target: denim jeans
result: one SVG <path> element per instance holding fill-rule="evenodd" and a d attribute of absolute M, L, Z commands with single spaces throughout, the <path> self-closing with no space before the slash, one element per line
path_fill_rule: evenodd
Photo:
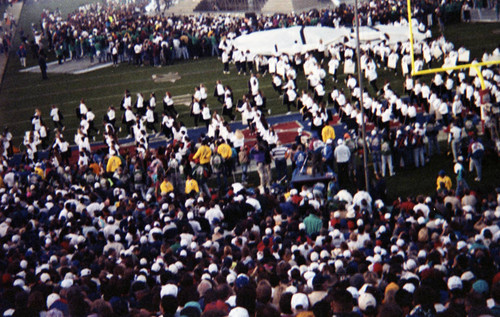
<path fill-rule="evenodd" d="M 454 162 L 457 162 L 458 160 L 458 156 L 462 155 L 461 154 L 461 148 L 460 150 L 461 141 L 459 140 L 452 140 L 451 144 L 453 157 L 454 158 Z"/>
<path fill-rule="evenodd" d="M 242 176 L 241 181 L 244 182 L 247 180 L 247 173 L 249 165 L 248 163 L 243 163 L 245 164 L 241 164 L 242 174 Z"/>
<path fill-rule="evenodd" d="M 440 149 L 439 144 L 437 138 L 437 136 L 429 136 L 428 139 L 428 156 L 430 157 L 434 155 L 435 154 L 440 155 Z"/>
<path fill-rule="evenodd" d="M 385 177 L 386 175 L 386 171 L 387 165 L 389 168 L 389 172 L 390 176 L 393 176 L 394 174 L 393 163 L 391 154 L 387 154 L 389 155 L 383 155 L 381 156 L 382 168 L 382 176 Z"/>
<path fill-rule="evenodd" d="M 279 182 L 283 177 L 287 176 L 287 164 L 286 160 L 275 160 L 276 171 L 277 175 L 277 181 Z"/>
<path fill-rule="evenodd" d="M 220 190 L 225 193 L 227 188 L 227 177 L 224 171 L 222 169 L 215 173 L 218 185 Z"/>
<path fill-rule="evenodd" d="M 269 188 L 270 186 L 270 182 L 271 178 L 270 173 L 270 169 L 269 165 L 258 161 L 257 166 L 257 171 L 259 176 L 261 189 L 265 188 L 265 187 Z"/>
<path fill-rule="evenodd" d="M 381 153 L 378 151 L 373 151 L 372 154 L 372 160 L 374 171 L 375 173 L 379 173 L 381 170 Z"/>
<path fill-rule="evenodd" d="M 482 162 L 480 159 L 476 159 L 472 158 L 470 160 L 469 171 L 471 172 L 475 169 L 477 173 L 477 177 L 480 181 L 482 177 Z"/>
<path fill-rule="evenodd" d="M 421 166 L 423 167 L 425 165 L 424 148 L 423 146 L 420 146 L 413 149 L 414 163 L 417 168 Z"/>

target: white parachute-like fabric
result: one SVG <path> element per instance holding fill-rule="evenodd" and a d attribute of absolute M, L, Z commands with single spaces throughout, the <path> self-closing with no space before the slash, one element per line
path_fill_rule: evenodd
<path fill-rule="evenodd" d="M 234 47 L 242 51 L 250 51 L 251 53 L 269 56 L 283 53 L 291 55 L 299 53 L 303 54 L 317 49 L 321 38 L 324 45 L 334 44 L 343 42 L 351 47 L 355 47 L 356 39 L 355 28 L 342 27 L 338 28 L 315 26 L 305 26 L 303 32 L 305 44 L 302 43 L 301 30 L 302 26 L 295 26 L 294 27 L 266 30 L 243 35 L 238 37 L 233 41 Z M 360 41 L 364 43 L 368 42 L 375 43 L 385 39 L 388 44 L 403 43 L 409 41 L 409 35 L 408 26 L 400 23 L 389 25 L 380 25 L 372 27 L 364 26 L 360 28 Z M 419 42 L 426 38 L 426 34 L 420 32 L 416 26 L 414 28 L 414 41 Z"/>

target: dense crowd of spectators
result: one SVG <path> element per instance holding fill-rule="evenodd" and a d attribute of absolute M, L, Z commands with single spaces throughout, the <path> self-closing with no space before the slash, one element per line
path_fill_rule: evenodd
<path fill-rule="evenodd" d="M 42 14 L 40 24 L 32 24 L 33 40 L 29 41 L 27 33 L 22 37 L 31 47 L 32 54 L 37 60 L 40 49 L 53 51 L 60 62 L 89 56 L 92 60 L 134 63 L 139 65 L 146 64 L 153 66 L 172 64 L 176 59 L 186 59 L 219 54 L 218 45 L 224 38 L 257 31 L 295 25 L 321 25 L 326 26 L 353 25 L 354 11 L 353 6 L 343 4 L 334 9 L 306 12 L 298 14 L 277 14 L 270 16 L 261 15 L 251 18 L 232 16 L 202 14 L 194 16 L 179 16 L 159 14 L 151 16 L 143 14 L 135 6 L 110 3 L 107 5 L 95 4 L 82 7 L 77 11 L 64 18 L 59 11 L 52 12 L 46 11 Z M 359 11 L 362 25 L 386 24 L 397 21 L 406 16 L 406 3 L 394 1 L 379 1 L 362 4 Z M 437 4 L 433 2 L 415 2 L 414 7 L 415 17 L 427 25 L 432 24 L 432 19 L 428 19 L 429 15 L 436 17 Z M 46 39 L 46 43 L 41 40 Z"/>
<path fill-rule="evenodd" d="M 485 134 L 481 143 L 474 119 L 481 115 L 487 127 L 496 126 L 494 111 L 481 106 L 480 81 L 475 74 L 435 75 L 430 83 L 405 77 L 405 97 L 396 94 L 388 83 L 377 83 L 377 69 L 387 68 L 405 76 L 409 73 L 408 45 L 382 42 L 362 45 L 362 69 L 371 86 L 362 92 L 355 76 L 347 76 L 345 91 L 336 85 L 332 92 L 324 92 L 325 80 L 336 79 L 337 69 L 355 57 L 352 47 L 332 45 L 304 55 L 253 56 L 250 60 L 234 59 L 238 71 L 249 74 L 249 91 L 235 101 L 230 87 L 219 80 L 213 88 L 223 109 L 220 114 L 207 106 L 209 83 L 199 84 L 192 93 L 191 116 L 206 124 L 206 133 L 193 140 L 178 117 L 171 94 L 143 96 L 125 91 L 120 109 L 108 108 L 102 128 L 94 124 L 95 116 L 82 98 L 76 111 L 81 123 L 73 140 L 79 151 L 74 157 L 64 135 L 64 115 L 54 106 L 49 114 L 57 134 L 53 143 L 48 138 L 48 125 L 37 108 L 24 141 L 26 150 L 21 163 L 14 163 L 8 129 L 2 135 L 0 174 L 0 274 L 0 308 L 4 316 L 389 316 L 500 316 L 499 242 L 500 196 L 498 192 L 480 193 L 467 184 L 465 174 L 474 168 L 481 182 L 482 158 L 494 134 Z M 65 21 L 48 12 L 41 25 L 54 48 L 72 38 L 110 38 L 120 57 L 121 41 L 144 44 L 160 36 L 158 47 L 170 36 L 174 50 L 177 35 L 187 37 L 186 46 L 179 45 L 181 56 L 200 56 L 208 52 L 235 57 L 230 35 L 287 24 L 334 22 L 338 10 L 322 12 L 316 16 L 302 14 L 243 20 L 226 16 L 204 17 L 165 17 L 160 20 L 135 16 L 131 12 L 89 6 Z M 441 149 L 436 138 L 442 129 L 447 132 L 454 162 L 455 182 L 442 170 L 436 178 L 436 192 L 431 196 L 416 195 L 388 200 L 384 179 L 409 168 L 424 166 Z M 311 128 L 298 131 L 294 144 L 285 147 L 266 118 L 266 103 L 258 84 L 269 77 L 288 110 L 298 108 Z M 461 51 L 441 37 L 417 44 L 417 59 L 424 68 L 433 64 L 458 64 Z M 304 173 L 307 161 L 312 162 L 313 173 L 332 173 L 331 182 L 284 188 L 280 180 L 290 179 L 288 161 L 294 174 Z M 481 70 L 493 105 L 499 101 L 500 74 L 496 67 Z M 258 142 L 250 148 L 241 131 L 232 131 L 229 122 L 235 119 L 236 109 Z M 361 12 L 374 23 L 390 13 L 400 10 L 383 4 Z M 369 192 L 364 190 L 362 155 L 369 155 L 374 177 Z M 358 132 L 364 107 L 366 124 L 373 127 L 364 149 Z M 136 142 L 133 148 L 121 147 L 116 136 L 124 128 Z M 330 122 L 336 118 L 348 126 L 347 133 L 338 137 Z M 260 186 L 249 186 L 247 173 L 253 165 L 259 174 Z M 103 133 L 105 147 L 91 148 L 92 138 Z M 149 145 L 150 135 L 165 136 L 160 147 Z M 297 72 L 307 76 L 307 87 L 296 87 Z M 215 42 L 193 41 L 196 34 L 209 37 L 211 31 Z M 139 64 L 146 59 L 142 53 L 129 58 Z M 484 61 L 500 54 L 496 50 L 483 56 Z M 350 24 L 346 11 L 337 18 Z M 39 154 L 41 148 L 50 150 L 48 158 Z M 164 104 L 161 121 L 156 106 Z M 396 15 L 395 23 L 405 23 Z"/>

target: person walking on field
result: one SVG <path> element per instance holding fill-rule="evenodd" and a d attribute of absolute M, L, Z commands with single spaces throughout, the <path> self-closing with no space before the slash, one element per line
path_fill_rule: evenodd
<path fill-rule="evenodd" d="M 41 72 L 43 81 L 48 79 L 47 72 L 47 67 L 46 56 L 44 52 L 42 50 L 39 55 L 39 60 L 38 58 L 39 65 Z"/>
<path fill-rule="evenodd" d="M 263 189 L 266 187 L 269 188 L 271 179 L 269 163 L 268 165 L 266 158 L 266 154 L 269 154 L 263 146 L 257 143 L 254 147 L 250 152 L 252 158 L 256 161 L 257 169 L 260 181 L 260 188 Z"/>
<path fill-rule="evenodd" d="M 469 145 L 468 150 L 470 162 L 469 165 L 469 172 L 472 172 L 475 168 L 477 175 L 477 176 L 474 181 L 481 181 L 482 175 L 482 162 L 484 154 L 484 147 L 482 143 L 476 138 L 478 137 L 473 137 Z"/>
<path fill-rule="evenodd" d="M 349 162 L 351 155 L 349 148 L 345 143 L 344 139 L 338 139 L 338 144 L 334 151 L 334 156 L 337 164 L 339 185 L 343 188 L 349 183 Z"/>
<path fill-rule="evenodd" d="M 26 65 L 26 62 L 27 52 L 25 47 L 24 44 L 21 44 L 17 52 L 19 59 L 20 57 L 20 62 L 23 68 L 24 67 L 25 69 Z"/>

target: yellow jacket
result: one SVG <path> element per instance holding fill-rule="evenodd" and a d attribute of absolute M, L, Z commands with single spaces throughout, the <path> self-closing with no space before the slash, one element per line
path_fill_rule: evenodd
<path fill-rule="evenodd" d="M 200 164 L 206 164 L 210 163 L 210 159 L 212 154 L 212 151 L 209 146 L 205 145 L 202 145 L 197 151 L 193 157 L 194 160 L 199 159 Z"/>
<path fill-rule="evenodd" d="M 106 172 L 109 172 L 114 173 L 117 168 L 121 166 L 121 159 L 117 156 L 113 156 L 109 158 L 106 167 Z"/>
<path fill-rule="evenodd" d="M 231 158 L 232 154 L 232 150 L 230 146 L 228 144 L 224 143 L 220 145 L 219 145 L 217 149 L 217 153 L 221 155 L 223 157 L 221 158 L 227 159 Z"/>
<path fill-rule="evenodd" d="M 325 144 L 328 139 L 335 139 L 336 135 L 333 127 L 329 125 L 326 125 L 322 130 L 322 139 Z"/>
<path fill-rule="evenodd" d="M 45 173 L 43 169 L 39 167 L 35 167 L 34 172 L 36 172 L 34 173 L 38 175 L 43 179 L 45 179 Z"/>
<path fill-rule="evenodd" d="M 436 182 L 437 186 L 437 190 L 439 190 L 440 186 L 440 183 L 444 183 L 444 185 L 447 190 L 451 190 L 452 186 L 452 182 L 449 176 L 446 175 L 442 177 L 440 176 L 439 175 Z"/>
<path fill-rule="evenodd" d="M 174 189 L 174 188 L 171 182 L 170 182 L 165 179 L 160 185 L 160 190 L 162 195 L 165 194 L 167 194 L 173 191 Z"/>
<path fill-rule="evenodd" d="M 185 193 L 188 194 L 192 192 L 193 190 L 197 193 L 199 193 L 199 189 L 197 181 L 194 179 L 189 179 L 191 180 L 186 180 Z"/>

